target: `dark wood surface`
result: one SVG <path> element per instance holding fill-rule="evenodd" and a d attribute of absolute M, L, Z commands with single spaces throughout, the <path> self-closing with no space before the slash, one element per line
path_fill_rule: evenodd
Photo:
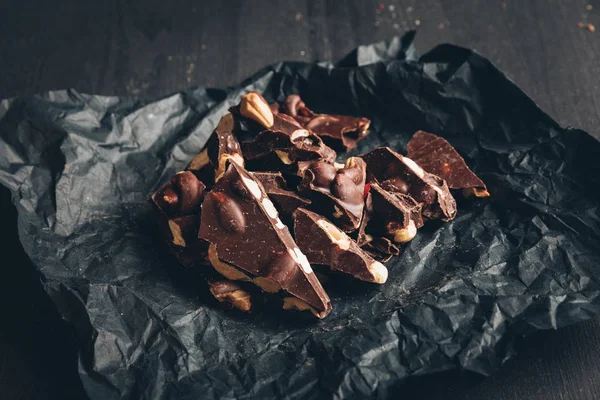
<path fill-rule="evenodd" d="M 567 0 L 414 0 L 376 1 L 358 0 L 336 1 L 176 1 L 108 0 L 103 2 L 0 0 L 0 98 L 71 87 L 87 93 L 130 95 L 152 98 L 197 85 L 224 86 L 234 84 L 264 65 L 281 60 L 337 60 L 358 45 L 384 39 L 418 28 L 417 45 L 421 54 L 439 43 L 448 42 L 474 48 L 494 62 L 560 124 L 582 128 L 600 138 L 600 1 Z M 1 246 L 8 257 L 1 262 L 0 296 L 4 316 L 0 328 L 0 399 L 52 399 L 85 398 L 77 377 L 74 334 L 60 319 L 40 285 L 38 275 L 22 254 L 11 251 L 19 248 L 14 216 L 2 221 Z M 541 332 L 517 342 L 517 355 L 495 375 L 484 379 L 467 373 L 455 372 L 414 379 L 398 389 L 397 397 L 412 399 L 600 399 L 600 318 L 557 331 Z M 12 209 L 9 192 L 0 190 L 1 211 Z M 598 26 L 599 32 L 591 32 L 587 24 Z"/>

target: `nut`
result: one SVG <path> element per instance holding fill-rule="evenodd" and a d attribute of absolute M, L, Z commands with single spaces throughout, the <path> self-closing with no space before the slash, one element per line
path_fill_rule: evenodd
<path fill-rule="evenodd" d="M 178 207 L 179 199 L 178 193 L 173 190 L 172 185 L 164 188 L 162 192 L 157 194 L 156 198 L 156 202 L 160 209 L 168 214 L 170 214 L 176 211 Z"/>
<path fill-rule="evenodd" d="M 210 163 L 210 159 L 208 155 L 208 149 L 205 148 L 192 159 L 188 165 L 187 169 L 190 170 L 194 171 L 198 171 Z"/>
<path fill-rule="evenodd" d="M 336 205 L 334 205 L 334 211 L 332 215 L 335 218 L 341 218 L 344 214 L 342 210 Z"/>
<path fill-rule="evenodd" d="M 464 189 L 463 190 L 463 194 L 465 197 L 469 197 L 473 196 L 481 198 L 482 197 L 489 197 L 490 193 L 484 188 L 485 189 L 479 188 L 466 188 Z"/>
<path fill-rule="evenodd" d="M 269 105 L 263 97 L 256 92 L 250 92 L 243 96 L 242 96 L 240 104 L 240 112 L 242 116 L 249 118 L 257 122 L 266 128 L 271 128 L 274 123 L 274 116 Z"/>
<path fill-rule="evenodd" d="M 231 280 L 246 281 L 253 281 L 250 277 L 236 267 L 219 259 L 216 247 L 212 244 L 210 244 L 208 250 L 208 259 L 211 264 L 215 270 L 225 277 Z"/>
<path fill-rule="evenodd" d="M 169 218 L 168 222 L 169 228 L 173 237 L 172 241 L 174 245 L 181 247 L 186 247 L 186 243 L 184 238 L 180 227 L 176 222 Z"/>
<path fill-rule="evenodd" d="M 287 151 L 279 150 L 274 150 L 275 153 L 279 158 L 282 162 L 283 164 L 288 165 L 292 164 L 294 162 L 290 159 L 289 154 Z"/>
<path fill-rule="evenodd" d="M 335 226 L 328 221 L 324 219 L 319 219 L 317 224 L 327 235 L 332 241 L 338 245 L 340 249 L 345 250 L 349 249 L 351 244 L 351 239 L 343 232 Z"/>
<path fill-rule="evenodd" d="M 347 158 L 344 168 L 339 171 L 338 170 L 338 174 L 344 174 L 351 178 L 353 182 L 357 185 L 363 185 L 365 181 L 366 177 L 366 166 L 365 162 L 361 159 L 357 157 L 352 157 L 348 159 Z"/>
<path fill-rule="evenodd" d="M 308 310 L 319 319 L 323 318 L 328 314 L 325 312 L 320 312 L 316 309 L 304 301 L 294 297 L 284 297 L 283 300 L 283 308 L 286 310 L 294 310 L 303 311 Z"/>
<path fill-rule="evenodd" d="M 250 294 L 243 290 L 239 285 L 234 282 L 226 281 L 209 282 L 210 287 L 210 291 L 217 300 L 222 303 L 225 302 L 244 312 L 250 311 L 251 307 L 251 298 Z"/>
<path fill-rule="evenodd" d="M 388 271 L 386 267 L 378 261 L 375 261 L 368 266 L 368 270 L 370 271 L 373 276 L 373 280 L 371 282 L 379 284 L 381 284 L 385 283 L 388 277 Z"/>
<path fill-rule="evenodd" d="M 388 230 L 389 234 L 393 235 L 393 241 L 397 243 L 403 243 L 407 242 L 411 240 L 416 236 L 417 230 L 416 226 L 413 220 L 410 220 L 407 226 L 403 228 L 394 228 L 397 224 L 394 222 L 388 223 Z"/>
<path fill-rule="evenodd" d="M 216 214 L 221 226 L 228 232 L 237 233 L 244 233 L 246 229 L 246 219 L 239 205 L 231 198 L 224 193 L 220 192 L 213 192 L 208 193 L 213 202 L 212 205 L 213 209 Z"/>
<path fill-rule="evenodd" d="M 178 172 L 171 180 L 174 191 L 178 192 L 179 202 L 179 213 L 183 215 L 194 212 L 199 207 L 205 191 L 205 185 L 197 179 L 193 173 L 189 171 Z"/>
<path fill-rule="evenodd" d="M 303 129 L 299 129 L 295 131 L 290 135 L 290 137 L 291 141 L 295 141 L 301 138 L 304 138 L 309 136 L 310 134 L 307 130 Z"/>
<path fill-rule="evenodd" d="M 279 283 L 272 279 L 267 277 L 257 277 L 255 278 L 254 278 L 253 282 L 264 291 L 268 293 L 276 293 L 280 291 L 281 287 Z"/>
<path fill-rule="evenodd" d="M 359 189 L 352 179 L 345 174 L 337 173 L 335 177 L 333 182 L 331 186 L 331 193 L 336 197 L 345 202 L 352 204 L 361 204 L 364 200 L 363 195 L 363 191 L 364 187 L 362 185 Z"/>
<path fill-rule="evenodd" d="M 336 176 L 336 170 L 334 166 L 330 164 L 323 161 L 317 161 L 309 164 L 308 170 L 313 174 L 312 184 L 317 187 L 325 188 L 329 187 L 331 183 Z"/>

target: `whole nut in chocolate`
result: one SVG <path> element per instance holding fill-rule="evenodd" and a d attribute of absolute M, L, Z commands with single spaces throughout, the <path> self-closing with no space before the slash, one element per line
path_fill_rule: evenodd
<path fill-rule="evenodd" d="M 337 154 L 324 141 L 344 150 L 352 148 L 368 133 L 370 122 L 367 118 L 322 114 L 311 111 L 298 94 L 288 96 L 283 103 L 269 104 L 257 91 L 242 95 L 241 102 L 223 117 L 206 144 L 191 161 L 186 170 L 175 174 L 169 182 L 154 193 L 151 199 L 160 221 L 161 233 L 180 263 L 190 267 L 209 264 L 214 268 L 206 271 L 211 293 L 219 301 L 246 312 L 252 307 L 253 289 L 267 293 L 286 310 L 308 311 L 318 318 L 324 318 L 332 309 L 331 302 L 320 280 L 334 281 L 338 275 L 315 273 L 313 266 L 327 266 L 331 272 L 343 273 L 366 282 L 384 284 L 389 273 L 386 267 L 374 258 L 385 261 L 398 254 L 418 233 L 418 229 L 430 219 L 452 220 L 456 215 L 456 203 L 450 190 L 460 190 L 479 197 L 489 196 L 486 186 L 468 167 L 465 161 L 445 139 L 419 130 L 407 145 L 410 159 L 387 147 L 377 148 L 359 156 L 348 158 L 344 164 L 336 162 Z M 221 280 L 212 279 L 209 272 L 223 276 Z"/>

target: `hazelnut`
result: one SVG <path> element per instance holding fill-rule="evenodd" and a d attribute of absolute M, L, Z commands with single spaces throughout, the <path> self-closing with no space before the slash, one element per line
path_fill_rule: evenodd
<path fill-rule="evenodd" d="M 210 199 L 213 209 L 216 214 L 221 226 L 228 232 L 237 233 L 243 233 L 246 229 L 246 219 L 239 205 L 234 200 L 224 193 L 220 192 L 213 192 L 209 192 Z"/>
<path fill-rule="evenodd" d="M 178 208 L 179 213 L 183 215 L 194 212 L 200 205 L 203 195 L 204 197 L 205 188 L 204 184 L 200 182 L 192 172 L 188 171 L 184 171 L 176 174 L 171 180 L 172 187 L 178 194 L 179 201 Z"/>
<path fill-rule="evenodd" d="M 217 300 L 222 303 L 227 303 L 241 311 L 246 312 L 250 311 L 252 303 L 250 294 L 243 290 L 239 285 L 234 282 L 226 281 L 209 282 L 210 287 L 210 291 Z"/>
<path fill-rule="evenodd" d="M 242 97 L 240 103 L 240 114 L 257 122 L 265 128 L 271 128 L 274 123 L 274 116 L 269 105 L 262 95 L 256 92 L 250 92 L 243 96 Z"/>
<path fill-rule="evenodd" d="M 398 227 L 397 223 L 393 222 L 388 223 L 387 228 L 389 234 L 393 235 L 393 241 L 397 243 L 403 243 L 407 242 L 411 240 L 416 236 L 417 230 L 416 226 L 413 220 L 411 219 L 406 227 Z"/>
<path fill-rule="evenodd" d="M 208 155 L 208 149 L 205 148 L 192 159 L 188 165 L 187 169 L 190 170 L 194 171 L 198 171 L 210 163 L 210 159 Z"/>
<path fill-rule="evenodd" d="M 334 225 L 328 221 L 324 219 L 319 219 L 317 224 L 327 235 L 331 239 L 333 243 L 337 244 L 340 249 L 345 250 L 349 250 L 351 243 L 351 239 L 347 235 Z"/>
<path fill-rule="evenodd" d="M 286 310 L 294 310 L 303 311 L 307 310 L 320 319 L 324 318 L 328 314 L 325 312 L 320 312 L 312 306 L 300 299 L 293 297 L 285 297 L 283 300 L 283 308 Z"/>

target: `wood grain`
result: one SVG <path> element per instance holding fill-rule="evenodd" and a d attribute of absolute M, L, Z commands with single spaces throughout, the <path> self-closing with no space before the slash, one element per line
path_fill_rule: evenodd
<path fill-rule="evenodd" d="M 282 60 L 337 60 L 358 45 L 389 38 L 411 29 L 418 29 L 416 43 L 421 54 L 444 41 L 473 48 L 494 62 L 560 124 L 580 127 L 600 138 L 600 33 L 577 27 L 580 21 L 600 28 L 600 0 L 531 0 L 527 1 L 507 0 L 401 0 L 381 2 L 369 0 L 328 0 L 280 1 L 235 0 L 214 2 L 141 0 L 109 0 L 105 2 L 47 1 L 39 2 L 0 1 L 0 98 L 71 87 L 84 92 L 155 98 L 196 85 L 223 86 L 235 84 L 263 66 Z M 554 332 L 541 332 L 517 342 L 517 356 L 492 377 L 484 379 L 462 372 L 415 379 L 398 387 L 398 397 L 441 399 L 596 399 L 600 390 L 600 320 L 595 320 Z M 7 315 L 15 322 L 0 327 L 0 392 L 11 398 L 54 399 L 84 396 L 77 381 L 72 332 L 61 322 L 39 284 L 39 278 L 25 257 L 12 262 L 11 279 L 1 282 L 1 293 L 15 303 L 27 299 Z M 17 247 L 15 220 L 6 222 L 2 247 L 6 252 Z M 5 189 L 0 197 L 2 209 L 11 208 Z"/>

